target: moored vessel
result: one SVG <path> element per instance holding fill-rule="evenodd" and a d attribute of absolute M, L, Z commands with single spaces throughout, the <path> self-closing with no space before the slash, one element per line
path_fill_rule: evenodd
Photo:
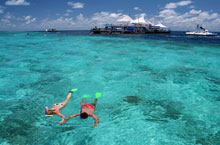
<path fill-rule="evenodd" d="M 186 35 L 190 35 L 201 36 L 217 36 L 217 33 L 212 33 L 210 32 L 206 29 L 199 25 L 197 25 L 197 27 L 196 31 L 188 32 L 186 32 Z"/>
<path fill-rule="evenodd" d="M 52 29 L 49 28 L 49 29 L 44 30 L 47 32 L 57 32 L 56 29 L 50 28 Z"/>
<path fill-rule="evenodd" d="M 156 25 L 154 25 L 151 23 L 147 21 L 146 22 L 144 18 L 145 14 L 140 17 L 134 20 L 127 15 L 124 15 L 121 19 L 117 20 L 117 24 L 105 24 L 104 27 L 95 27 L 90 30 L 90 35 L 95 34 L 137 34 L 158 33 L 170 33 L 171 31 L 164 25 L 160 23 Z"/>

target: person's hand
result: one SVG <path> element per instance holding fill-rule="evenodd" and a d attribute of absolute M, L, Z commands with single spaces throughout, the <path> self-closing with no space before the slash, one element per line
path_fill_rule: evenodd
<path fill-rule="evenodd" d="M 63 124 L 66 122 L 65 119 L 63 119 L 58 123 Z"/>

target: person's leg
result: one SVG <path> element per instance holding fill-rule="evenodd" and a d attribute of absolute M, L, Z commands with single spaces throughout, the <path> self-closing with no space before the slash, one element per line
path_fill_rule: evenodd
<path fill-rule="evenodd" d="M 66 98 L 65 101 L 64 101 L 60 103 L 63 104 L 63 108 L 65 106 L 71 97 L 72 93 L 73 92 L 69 92 L 69 93 Z"/>
<path fill-rule="evenodd" d="M 91 105 L 94 105 L 96 108 L 97 101 L 98 99 L 97 98 L 93 101 L 95 102 Z"/>
<path fill-rule="evenodd" d="M 85 102 L 86 103 L 85 99 L 84 97 L 81 103 L 82 106 Z"/>

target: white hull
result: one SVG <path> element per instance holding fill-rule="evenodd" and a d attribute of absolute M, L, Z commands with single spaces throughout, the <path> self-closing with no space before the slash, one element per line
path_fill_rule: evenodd
<path fill-rule="evenodd" d="M 44 31 L 49 32 L 56 32 L 56 29 L 47 29 Z"/>
<path fill-rule="evenodd" d="M 216 33 L 204 32 L 186 32 L 187 35 L 191 35 L 200 36 L 217 36 L 217 34 Z"/>

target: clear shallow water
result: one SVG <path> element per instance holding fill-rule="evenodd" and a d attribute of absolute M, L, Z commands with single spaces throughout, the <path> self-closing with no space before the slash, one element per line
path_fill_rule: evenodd
<path fill-rule="evenodd" d="M 175 32 L 170 35 L 138 35 L 88 36 L 88 31 L 66 32 L 48 34 L 40 32 L 29 32 L 28 36 L 26 32 L 0 32 L 0 124 L 0 144 L 57 144 L 96 145 L 135 144 L 139 145 L 146 144 L 156 145 L 173 144 L 179 145 L 186 144 L 220 144 L 220 114 L 219 110 L 220 102 L 220 37 L 198 37 L 186 36 L 181 32 Z M 104 95 L 99 99 L 95 113 L 101 119 L 96 129 L 92 128 L 94 119 L 82 120 L 77 117 L 70 120 L 64 125 L 59 125 L 60 118 L 56 116 L 45 118 L 42 112 L 45 104 L 51 106 L 56 103 L 64 100 L 71 88 L 79 88 L 78 92 L 74 94 L 67 105 L 61 112 L 66 116 L 79 112 L 81 99 L 83 94 L 95 94 L 98 90 Z M 92 102 L 93 98 L 88 100 Z"/>

